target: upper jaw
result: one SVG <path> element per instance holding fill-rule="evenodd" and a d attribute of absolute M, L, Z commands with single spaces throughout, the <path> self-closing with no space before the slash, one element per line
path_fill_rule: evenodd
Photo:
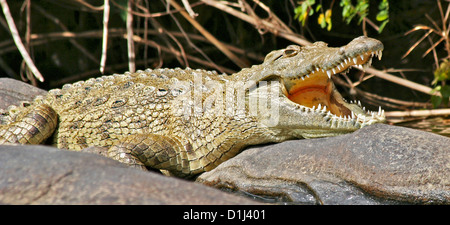
<path fill-rule="evenodd" d="M 319 42 L 317 50 L 312 45 L 310 53 L 308 47 L 301 52 L 297 61 L 297 67 L 283 73 L 280 77 L 284 85 L 283 92 L 288 99 L 297 104 L 303 107 L 309 108 L 318 113 L 322 113 L 323 118 L 331 123 L 330 126 L 334 123 L 354 127 L 362 127 L 373 123 L 385 121 L 384 112 L 381 108 L 376 112 L 367 111 L 359 105 L 346 102 L 335 88 L 333 83 L 330 78 L 337 73 L 347 72 L 351 66 L 355 66 L 362 69 L 372 64 L 372 57 L 376 56 L 381 60 L 383 47 L 382 43 L 374 39 L 364 37 L 360 37 L 355 39 L 347 45 L 339 48 L 330 48 Z M 295 60 L 293 56 L 291 60 Z"/>
<path fill-rule="evenodd" d="M 371 65 L 372 61 L 372 57 L 377 56 L 379 60 L 381 59 L 384 46 L 380 41 L 370 38 L 362 36 L 354 39 L 348 44 L 339 48 L 335 48 L 329 47 L 323 42 L 313 44 L 313 45 L 304 47 L 300 50 L 298 55 L 290 58 L 282 59 L 284 60 L 277 63 L 286 68 L 281 74 L 281 77 L 287 85 L 288 90 L 293 83 L 300 80 L 304 80 L 313 75 L 327 75 L 330 79 L 332 75 L 343 72 L 347 72 L 352 65 L 362 69 Z"/>

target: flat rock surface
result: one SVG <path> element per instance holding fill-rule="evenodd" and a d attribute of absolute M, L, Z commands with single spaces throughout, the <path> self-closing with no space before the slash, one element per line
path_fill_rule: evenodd
<path fill-rule="evenodd" d="M 16 105 L 20 103 L 20 101 L 29 101 L 33 100 L 35 96 L 39 95 L 43 95 L 47 93 L 46 91 L 33 86 L 28 84 L 14 79 L 8 78 L 0 78 L 0 109 L 6 109 L 10 105 Z"/>
<path fill-rule="evenodd" d="M 247 198 L 237 196 L 200 184 L 166 176 L 152 172 L 142 171 L 127 167 L 120 163 L 104 157 L 86 153 L 65 151 L 50 147 L 42 146 L 0 146 L 0 204 L 259 204 Z"/>
<path fill-rule="evenodd" d="M 335 137 L 304 140 L 294 140 L 272 145 L 251 147 L 232 159 L 225 162 L 212 171 L 202 174 L 197 181 L 219 188 L 224 188 L 240 192 L 253 194 L 265 197 L 275 197 L 282 201 L 304 204 L 392 204 L 400 203 L 417 204 L 450 204 L 450 138 L 416 130 L 382 124 L 376 124 L 359 130 L 353 133 Z"/>

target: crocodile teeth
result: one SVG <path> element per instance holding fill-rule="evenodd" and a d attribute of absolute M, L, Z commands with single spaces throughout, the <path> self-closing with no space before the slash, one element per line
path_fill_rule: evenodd
<path fill-rule="evenodd" d="M 331 74 L 332 75 L 330 70 L 329 70 L 326 72 L 329 78 L 331 78 Z"/>
<path fill-rule="evenodd" d="M 375 52 L 371 52 L 371 53 L 372 58 L 375 54 L 377 56 L 380 61 L 382 57 L 382 50 L 379 50 Z"/>
<path fill-rule="evenodd" d="M 382 110 L 380 105 L 379 108 L 377 115 L 380 117 L 384 117 L 385 115 L 385 113 L 383 109 Z"/>
<path fill-rule="evenodd" d="M 364 71 L 371 66 L 369 65 L 371 64 L 367 63 L 363 65 L 363 71 Z"/>
<path fill-rule="evenodd" d="M 333 118 L 331 122 L 331 128 L 337 127 L 336 122 L 337 121 Z"/>
<path fill-rule="evenodd" d="M 357 64 L 357 58 L 356 57 L 354 58 L 353 59 L 354 64 Z"/>
<path fill-rule="evenodd" d="M 328 112 L 324 115 L 324 119 L 328 122 L 329 126 L 333 128 L 346 127 L 358 127 L 360 128 L 368 125 L 373 123 L 373 122 L 377 120 L 377 117 L 384 114 L 384 112 L 380 107 L 377 114 L 377 112 L 371 112 L 369 111 L 364 114 L 356 114 L 352 111 L 351 115 L 338 116 Z M 320 105 L 318 108 L 322 107 Z"/>
<path fill-rule="evenodd" d="M 359 64 L 355 66 L 359 67 L 358 68 L 364 71 L 365 71 L 365 68 L 361 65 Z"/>

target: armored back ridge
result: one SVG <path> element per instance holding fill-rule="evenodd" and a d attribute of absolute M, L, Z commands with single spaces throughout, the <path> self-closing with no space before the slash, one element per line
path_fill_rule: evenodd
<path fill-rule="evenodd" d="M 377 112 L 367 112 L 359 105 L 346 102 L 336 89 L 331 79 L 332 75 L 346 71 L 352 66 L 369 66 L 374 55 L 381 57 L 382 42 L 366 37 L 358 37 L 345 46 L 338 48 L 327 47 L 325 43 L 319 42 L 303 47 L 293 45 L 286 48 L 269 53 L 262 64 L 244 69 L 232 75 L 220 75 L 213 71 L 187 69 L 149 69 L 134 73 L 116 74 L 65 85 L 60 89 L 50 90 L 47 95 L 37 97 L 32 103 L 10 107 L 8 112 L 1 117 L 4 125 L 0 125 L 0 144 L 39 144 L 48 139 L 59 149 L 81 150 L 94 146 L 99 153 L 127 164 L 141 168 L 152 167 L 177 176 L 189 176 L 211 170 L 224 161 L 234 156 L 246 146 L 271 142 L 280 142 L 288 139 L 333 136 L 349 132 L 374 123 L 384 122 L 384 114 L 381 109 Z"/>

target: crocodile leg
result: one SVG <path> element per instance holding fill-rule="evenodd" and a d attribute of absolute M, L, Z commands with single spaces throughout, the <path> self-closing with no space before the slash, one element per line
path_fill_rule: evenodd
<path fill-rule="evenodd" d="M 22 111 L 20 114 L 16 115 L 13 121 L 4 130 L 3 126 L 0 126 L 0 144 L 39 144 L 43 142 L 52 135 L 57 125 L 58 117 L 57 113 L 47 104 L 40 104 L 26 111 Z"/>
<path fill-rule="evenodd" d="M 157 169 L 161 169 L 163 173 L 175 175 L 189 174 L 191 170 L 189 160 L 186 158 L 188 153 L 183 145 L 175 138 L 161 135 L 151 134 L 135 134 L 137 135 L 132 135 L 120 140 L 118 145 L 115 145 L 108 149 L 107 156 L 133 167 L 144 168 L 149 167 Z"/>

